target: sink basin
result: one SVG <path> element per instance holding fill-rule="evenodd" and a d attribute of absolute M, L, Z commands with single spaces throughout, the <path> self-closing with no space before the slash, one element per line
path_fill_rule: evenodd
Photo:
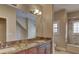
<path fill-rule="evenodd" d="M 31 43 L 27 45 L 27 48 L 33 47 L 38 45 L 36 44 L 38 43 L 33 42 L 35 43 Z"/>
<path fill-rule="evenodd" d="M 35 42 L 39 43 L 46 43 L 46 41 L 42 40 L 40 40 Z"/>

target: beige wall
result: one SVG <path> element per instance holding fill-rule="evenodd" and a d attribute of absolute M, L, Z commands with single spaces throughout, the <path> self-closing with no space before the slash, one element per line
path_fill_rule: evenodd
<path fill-rule="evenodd" d="M 42 8 L 43 15 L 42 13 L 43 18 L 42 16 L 43 22 L 43 36 L 46 37 L 52 38 L 53 34 L 53 18 L 54 10 L 53 5 L 43 5 L 43 10 Z"/>
<path fill-rule="evenodd" d="M 40 15 L 41 16 L 36 16 L 36 36 L 39 37 L 43 37 L 43 28 L 42 24 L 43 24 L 42 20 L 42 16 Z"/>
<path fill-rule="evenodd" d="M 57 45 L 57 47 L 61 47 L 62 50 L 65 50 L 63 48 L 65 48 L 66 45 L 66 24 L 67 24 L 67 13 L 66 10 L 63 9 L 55 13 L 55 19 L 54 19 L 55 22 L 55 20 L 58 21 L 59 31 L 57 35 L 54 34 L 54 40 L 56 40 L 56 45 Z M 59 49 L 60 49 L 60 48 Z"/>
<path fill-rule="evenodd" d="M 12 41 L 16 40 L 16 10 L 13 8 L 7 5 L 0 5 L 0 17 L 5 18 L 6 18 L 7 22 L 6 24 L 7 28 L 6 30 L 7 34 L 6 41 Z"/>
<path fill-rule="evenodd" d="M 74 17 L 79 18 L 79 11 L 74 11 L 76 12 L 71 12 L 66 15 L 68 15 L 68 19 L 73 18 Z"/>
<path fill-rule="evenodd" d="M 53 9 L 53 5 L 41 5 L 42 15 L 41 16 L 37 16 L 36 24 L 37 22 L 36 26 L 37 30 L 37 36 L 45 37 L 52 38 L 53 34 L 52 36 L 53 32 L 53 16 L 54 10 Z"/>

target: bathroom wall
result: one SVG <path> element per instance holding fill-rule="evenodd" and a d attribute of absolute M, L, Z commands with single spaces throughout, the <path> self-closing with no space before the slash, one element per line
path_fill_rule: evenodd
<path fill-rule="evenodd" d="M 12 41 L 16 40 L 16 9 L 13 8 L 7 5 L 0 5 L 0 17 L 2 18 L 6 18 L 7 22 L 6 23 L 7 30 L 6 28 L 6 41 Z"/>
<path fill-rule="evenodd" d="M 79 18 L 79 11 L 74 11 L 76 12 L 72 12 L 68 13 L 68 19 L 76 17 L 77 18 Z"/>
<path fill-rule="evenodd" d="M 67 37 L 66 36 L 67 32 L 66 31 L 67 19 L 67 13 L 65 9 L 61 9 L 63 10 L 58 11 L 55 13 L 55 17 L 54 22 L 56 20 L 58 22 L 59 30 L 58 28 L 59 32 L 55 35 L 54 33 L 54 39 L 56 44 L 56 48 L 60 50 L 65 50 L 66 46 L 67 41 L 66 43 Z"/>
<path fill-rule="evenodd" d="M 42 15 L 43 25 L 42 24 L 43 28 L 43 37 L 45 37 L 52 38 L 53 34 L 53 20 L 54 16 L 53 18 L 54 12 L 54 10 L 53 5 L 49 4 L 50 5 L 43 5 L 42 13 L 43 11 Z"/>
<path fill-rule="evenodd" d="M 40 5 L 39 9 L 40 8 L 42 12 L 42 15 L 38 16 L 36 16 L 37 18 L 36 22 L 36 26 L 37 36 L 39 37 L 43 37 L 52 38 L 53 34 L 53 24 L 52 26 L 53 22 L 53 16 L 54 10 L 53 5 L 48 5 L 50 4 L 46 5 Z"/>

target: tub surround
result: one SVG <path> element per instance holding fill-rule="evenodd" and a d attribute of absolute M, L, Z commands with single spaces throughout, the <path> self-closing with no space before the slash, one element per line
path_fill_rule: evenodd
<path fill-rule="evenodd" d="M 50 39 L 52 38 L 44 38 L 40 37 L 42 38 L 37 38 L 26 40 L 17 41 L 13 42 L 9 42 L 5 45 L 7 45 L 7 47 L 3 49 L 0 49 L 0 54 L 10 54 L 14 53 L 14 54 L 20 51 L 31 49 L 31 48 L 43 45 L 43 44 L 47 44 L 47 43 L 52 41 Z M 50 45 L 51 45 L 51 44 L 50 43 Z M 27 53 L 26 52 L 26 54 L 27 54 Z M 37 54 L 37 53 L 36 52 L 36 54 Z"/>
<path fill-rule="evenodd" d="M 77 45 L 71 44 L 67 44 L 67 49 L 66 47 L 67 52 L 76 53 L 74 54 L 79 54 L 79 46 Z"/>

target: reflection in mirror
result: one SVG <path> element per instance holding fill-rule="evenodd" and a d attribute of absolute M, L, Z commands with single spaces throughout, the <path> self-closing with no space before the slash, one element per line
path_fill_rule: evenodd
<path fill-rule="evenodd" d="M 17 10 L 16 13 L 16 36 L 17 40 L 28 39 L 35 38 L 36 36 L 36 31 L 35 20 L 35 16 L 34 15 L 27 12 L 28 13 L 22 12 L 24 11 Z"/>

